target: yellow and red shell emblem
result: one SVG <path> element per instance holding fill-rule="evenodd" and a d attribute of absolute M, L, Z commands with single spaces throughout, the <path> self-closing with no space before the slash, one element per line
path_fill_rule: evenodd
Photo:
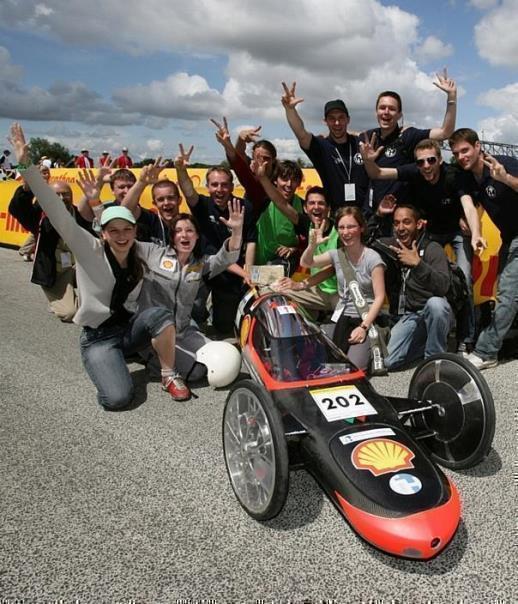
<path fill-rule="evenodd" d="M 247 342 L 248 337 L 251 323 L 251 319 L 250 315 L 246 315 L 243 319 L 241 324 L 240 337 L 240 344 L 241 348 L 244 348 Z"/>
<path fill-rule="evenodd" d="M 363 442 L 357 445 L 352 452 L 351 457 L 352 463 L 356 469 L 364 470 L 368 470 L 375 476 L 379 476 L 384 474 L 406 469 L 410 469 L 414 467 L 411 461 L 415 456 L 413 452 L 406 446 L 393 440 L 387 439 L 374 439 Z"/>

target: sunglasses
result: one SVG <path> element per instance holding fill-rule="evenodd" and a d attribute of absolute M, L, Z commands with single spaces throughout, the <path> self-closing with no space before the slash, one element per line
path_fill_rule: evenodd
<path fill-rule="evenodd" d="M 429 165 L 433 165 L 437 163 L 438 159 L 436 156 L 429 156 L 431 157 L 423 158 L 419 159 L 415 162 L 418 167 L 423 167 L 426 161 Z"/>

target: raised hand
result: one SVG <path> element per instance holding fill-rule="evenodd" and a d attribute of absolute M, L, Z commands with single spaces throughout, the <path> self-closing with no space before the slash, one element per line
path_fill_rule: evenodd
<path fill-rule="evenodd" d="M 448 96 L 455 96 L 457 91 L 456 84 L 454 80 L 448 77 L 447 68 L 445 67 L 442 73 L 437 73 L 436 75 L 437 81 L 432 82 L 434 85 L 448 94 Z"/>
<path fill-rule="evenodd" d="M 370 141 L 368 139 L 365 133 L 364 141 L 360 141 L 359 146 L 362 157 L 364 161 L 369 162 L 375 162 L 385 147 L 381 146 L 377 147 L 377 137 L 375 132 L 373 132 Z"/>
<path fill-rule="evenodd" d="M 175 167 L 181 169 L 185 169 L 189 166 L 190 162 L 190 158 L 194 148 L 193 144 L 186 153 L 182 143 L 180 143 L 179 146 L 180 153 L 175 157 L 174 163 Z"/>
<path fill-rule="evenodd" d="M 215 133 L 216 138 L 220 144 L 224 146 L 228 145 L 231 141 L 228 127 L 228 123 L 226 117 L 223 117 L 223 123 L 220 123 L 213 118 L 209 118 L 209 121 L 215 125 L 217 129 Z"/>
<path fill-rule="evenodd" d="M 268 162 L 264 160 L 261 156 L 257 158 L 252 160 L 250 164 L 250 170 L 258 180 L 266 175 L 266 171 L 268 166 Z"/>
<path fill-rule="evenodd" d="M 161 172 L 167 167 L 167 162 L 162 162 L 162 158 L 160 155 L 154 162 L 153 164 L 149 164 L 143 167 L 139 177 L 139 181 L 145 185 L 152 185 L 156 183 L 159 179 Z"/>
<path fill-rule="evenodd" d="M 99 201 L 101 186 L 102 188 L 102 180 L 99 179 L 99 176 L 96 177 L 92 169 L 84 169 L 79 172 L 76 182 L 89 202 L 94 201 Z"/>
<path fill-rule="evenodd" d="M 495 158 L 487 153 L 483 153 L 483 161 L 484 165 L 488 167 L 490 172 L 490 176 L 494 179 L 505 184 L 507 183 L 507 178 L 508 174 L 504 166 Z"/>
<path fill-rule="evenodd" d="M 319 227 L 314 228 L 309 230 L 309 237 L 308 246 L 316 247 L 321 244 L 326 242 L 329 240 L 329 236 L 325 237 L 323 234 L 326 222 L 327 221 L 322 221 Z"/>
<path fill-rule="evenodd" d="M 229 218 L 220 217 L 220 221 L 231 230 L 233 234 L 238 233 L 240 234 L 242 229 L 244 218 L 244 204 L 241 204 L 240 200 L 236 198 L 231 198 L 233 199 L 228 201 Z"/>
<path fill-rule="evenodd" d="M 9 143 L 10 143 L 14 150 L 17 161 L 17 163 L 27 163 L 30 161 L 29 152 L 29 146 L 26 142 L 25 136 L 23 130 L 21 126 L 17 121 L 11 125 L 10 131 L 10 135 L 8 138 Z"/>
<path fill-rule="evenodd" d="M 239 132 L 239 138 L 245 143 L 254 143 L 261 136 L 261 132 L 262 126 L 259 126 L 254 128 L 245 129 Z"/>
<path fill-rule="evenodd" d="M 416 241 L 412 241 L 411 247 L 409 248 L 406 247 L 397 239 L 398 246 L 389 246 L 396 254 L 399 260 L 402 264 L 406 266 L 413 267 L 417 266 L 421 261 L 417 247 Z"/>
<path fill-rule="evenodd" d="M 281 97 L 281 101 L 282 105 L 286 108 L 294 108 L 305 100 L 302 98 L 296 97 L 296 82 L 293 82 L 290 89 L 285 82 L 282 82 L 282 86 L 285 94 Z"/>

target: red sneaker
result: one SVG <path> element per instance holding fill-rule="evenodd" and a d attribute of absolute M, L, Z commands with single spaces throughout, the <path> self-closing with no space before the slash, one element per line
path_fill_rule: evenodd
<path fill-rule="evenodd" d="M 185 383 L 183 379 L 180 375 L 176 373 L 163 379 L 162 384 L 162 389 L 170 394 L 173 399 L 177 401 L 181 401 L 188 400 L 191 396 L 191 392 L 189 388 Z"/>

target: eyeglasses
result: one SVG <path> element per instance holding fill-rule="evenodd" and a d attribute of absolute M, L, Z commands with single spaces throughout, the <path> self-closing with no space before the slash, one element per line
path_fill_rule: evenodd
<path fill-rule="evenodd" d="M 423 167 L 426 161 L 429 165 L 433 165 L 437 163 L 438 159 L 436 156 L 429 156 L 431 157 L 423 158 L 419 159 L 415 162 L 418 167 Z"/>
<path fill-rule="evenodd" d="M 156 197 L 155 200 L 156 202 L 171 201 L 178 201 L 178 196 L 172 195 L 163 195 L 165 196 Z"/>

